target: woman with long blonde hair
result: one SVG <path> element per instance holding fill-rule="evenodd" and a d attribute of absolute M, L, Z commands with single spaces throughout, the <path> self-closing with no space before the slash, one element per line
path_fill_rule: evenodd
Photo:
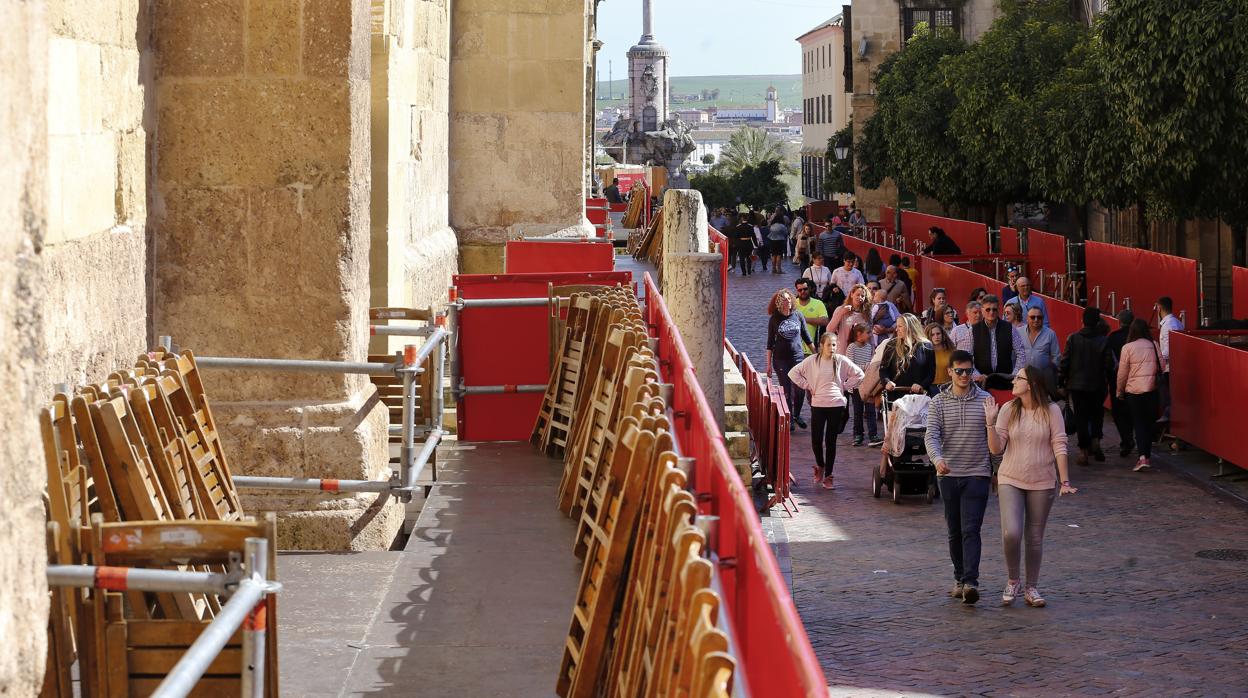
<path fill-rule="evenodd" d="M 935 357 L 932 345 L 925 335 L 919 319 L 911 313 L 906 313 L 897 322 L 896 335 L 883 350 L 879 375 L 889 393 L 898 396 L 903 393 L 919 394 L 928 393 L 935 379 Z"/>
<path fill-rule="evenodd" d="M 838 307 L 833 313 L 832 317 L 827 326 L 827 332 L 836 334 L 837 339 L 836 350 L 837 354 L 846 354 L 849 344 L 853 341 L 852 332 L 854 327 L 859 324 L 871 326 L 870 317 L 870 305 L 867 288 L 864 284 L 855 284 L 850 290 L 846 298 L 845 304 Z"/>

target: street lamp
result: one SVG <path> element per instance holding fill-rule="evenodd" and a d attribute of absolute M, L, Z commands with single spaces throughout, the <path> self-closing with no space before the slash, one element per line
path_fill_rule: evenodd
<path fill-rule="evenodd" d="M 835 157 L 838 161 L 842 161 L 846 160 L 849 154 L 849 144 L 843 139 L 839 139 L 833 148 Z"/>

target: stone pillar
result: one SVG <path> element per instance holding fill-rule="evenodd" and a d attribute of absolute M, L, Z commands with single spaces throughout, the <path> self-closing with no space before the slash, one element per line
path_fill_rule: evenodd
<path fill-rule="evenodd" d="M 661 279 L 661 291 L 688 352 L 700 385 L 717 420 L 721 431 L 724 426 L 724 399 L 722 301 L 721 254 L 709 252 L 707 215 L 699 192 L 692 190 L 669 189 L 664 195 L 663 248 Z"/>
<path fill-rule="evenodd" d="M 157 0 L 154 36 L 157 50 L 154 329 L 200 354 L 363 361 L 367 357 L 369 292 L 369 128 L 369 0 L 307 0 L 303 2 L 206 3 Z M 236 474 L 379 479 L 389 472 L 386 412 L 365 376 L 205 370 L 205 380 Z M 401 525 L 402 507 L 373 495 L 329 497 L 266 493 L 243 496 L 248 512 L 279 511 L 279 547 L 304 549 L 386 549 Z"/>
<path fill-rule="evenodd" d="M 41 495 L 47 485 L 37 415 L 51 393 L 51 386 L 40 382 L 39 371 L 45 360 L 41 298 L 44 287 L 41 254 L 47 219 L 46 171 L 48 142 L 47 81 L 48 46 L 45 2 L 37 0 L 30 2 L 0 2 L 0 22 L 7 33 L 0 45 L 0 91 L 9 107 L 0 110 L 0 395 L 0 434 L 0 534 L 0 618 L 6 650 L 0 654 L 0 694 L 29 697 L 39 693 L 47 650 L 48 596 L 46 582 L 45 518 Z"/>
<path fill-rule="evenodd" d="M 466 273 L 497 273 L 503 270 L 503 246 L 508 239 L 568 231 L 592 236 L 593 228 L 585 218 L 585 111 L 584 86 L 589 9 L 585 0 L 544 0 L 540 2 L 511 3 L 492 0 L 456 0 L 451 4 L 450 125 L 450 223 L 459 236 L 461 272 Z"/>
<path fill-rule="evenodd" d="M 674 322 L 679 330 L 703 392 L 722 432 L 725 424 L 722 313 L 721 302 L 722 280 L 720 274 L 722 255 L 715 253 L 677 253 L 663 258 L 663 284 L 662 293 Z"/>

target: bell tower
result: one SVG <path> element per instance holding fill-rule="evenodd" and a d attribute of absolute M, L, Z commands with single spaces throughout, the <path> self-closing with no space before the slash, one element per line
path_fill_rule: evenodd
<path fill-rule="evenodd" d="M 652 0 L 642 0 L 643 18 L 643 33 L 638 43 L 628 50 L 631 118 L 637 120 L 642 131 L 655 131 L 668 117 L 668 75 L 669 53 L 654 37 L 652 19 Z"/>

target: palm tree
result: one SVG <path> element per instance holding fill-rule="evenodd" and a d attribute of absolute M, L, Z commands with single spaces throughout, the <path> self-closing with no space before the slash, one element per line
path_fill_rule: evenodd
<path fill-rule="evenodd" d="M 788 169 L 783 142 L 759 128 L 743 126 L 731 135 L 727 144 L 722 148 L 720 156 L 715 168 L 721 173 L 731 175 L 739 172 L 747 166 L 756 166 L 767 161 L 780 161 L 783 169 Z"/>

